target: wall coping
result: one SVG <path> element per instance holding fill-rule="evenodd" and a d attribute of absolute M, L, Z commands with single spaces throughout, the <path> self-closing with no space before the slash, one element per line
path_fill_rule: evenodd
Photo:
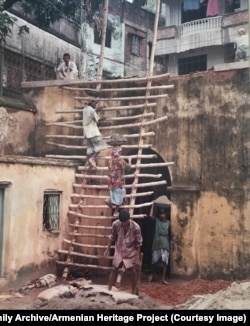
<path fill-rule="evenodd" d="M 55 159 L 48 158 L 44 157 L 35 157 L 27 156 L 9 155 L 5 155 L 0 157 L 0 163 L 15 164 L 25 164 L 53 166 L 66 167 L 75 167 L 79 165 L 80 164 L 69 160 Z"/>

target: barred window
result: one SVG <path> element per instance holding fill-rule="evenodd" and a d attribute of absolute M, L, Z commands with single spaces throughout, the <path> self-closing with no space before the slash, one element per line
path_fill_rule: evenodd
<path fill-rule="evenodd" d="M 60 201 L 61 193 L 57 191 L 47 191 L 44 193 L 43 210 L 43 229 L 49 231 L 59 231 L 60 221 Z"/>
<path fill-rule="evenodd" d="M 140 55 L 140 42 L 141 38 L 139 36 L 132 34 L 131 37 L 131 54 L 138 56 Z"/>
<path fill-rule="evenodd" d="M 179 59 L 178 62 L 179 75 L 188 74 L 200 71 L 206 71 L 207 69 L 207 55 L 198 55 L 200 56 L 196 56 L 184 58 Z"/>

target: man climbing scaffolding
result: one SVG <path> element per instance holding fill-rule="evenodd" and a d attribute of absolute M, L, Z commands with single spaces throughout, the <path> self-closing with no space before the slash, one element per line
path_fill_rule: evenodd
<path fill-rule="evenodd" d="M 108 144 L 113 145 L 110 158 L 108 162 L 109 174 L 107 177 L 107 180 L 110 197 L 107 201 L 106 199 L 105 202 L 111 208 L 115 205 L 113 216 L 118 217 L 119 210 L 120 206 L 124 203 L 124 199 L 126 194 L 126 190 L 124 187 L 124 177 L 125 171 L 131 169 L 130 159 L 127 163 L 121 156 L 122 149 L 121 146 L 124 143 L 126 143 L 126 138 L 117 134 L 113 134 Z"/>
<path fill-rule="evenodd" d="M 97 99 L 93 98 L 89 98 L 85 104 L 83 108 L 83 129 L 85 137 L 87 141 L 87 162 L 92 169 L 97 169 L 96 160 L 97 157 L 101 151 L 107 148 L 107 146 L 103 139 L 98 127 L 98 123 L 106 118 L 100 118 L 98 114 L 97 114 L 95 110 L 97 101 Z"/>

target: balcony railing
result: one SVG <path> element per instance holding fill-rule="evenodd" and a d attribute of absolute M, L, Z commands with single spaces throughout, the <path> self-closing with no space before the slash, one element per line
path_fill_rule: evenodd
<path fill-rule="evenodd" d="M 188 22 L 181 25 L 180 24 L 179 31 L 180 35 L 189 34 L 190 34 L 204 30 L 207 30 L 220 29 L 222 24 L 222 16 L 218 16 L 214 17 L 206 18 Z"/>

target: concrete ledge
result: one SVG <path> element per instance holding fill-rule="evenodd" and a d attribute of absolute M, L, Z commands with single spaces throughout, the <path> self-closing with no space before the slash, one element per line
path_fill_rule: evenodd
<path fill-rule="evenodd" d="M 74 167 L 79 165 L 79 163 L 76 163 L 69 160 L 55 159 L 39 157 L 21 156 L 9 155 L 5 155 L 7 156 L 1 156 L 0 159 L 0 163 L 17 164 L 15 163 L 27 164 L 40 165 L 44 165 L 49 166 L 49 165 L 53 166 L 57 166 Z"/>
<path fill-rule="evenodd" d="M 238 61 L 240 62 L 235 62 L 220 64 L 215 65 L 214 67 L 214 71 L 222 71 L 229 70 L 242 69 L 249 68 L 249 61 Z"/>

